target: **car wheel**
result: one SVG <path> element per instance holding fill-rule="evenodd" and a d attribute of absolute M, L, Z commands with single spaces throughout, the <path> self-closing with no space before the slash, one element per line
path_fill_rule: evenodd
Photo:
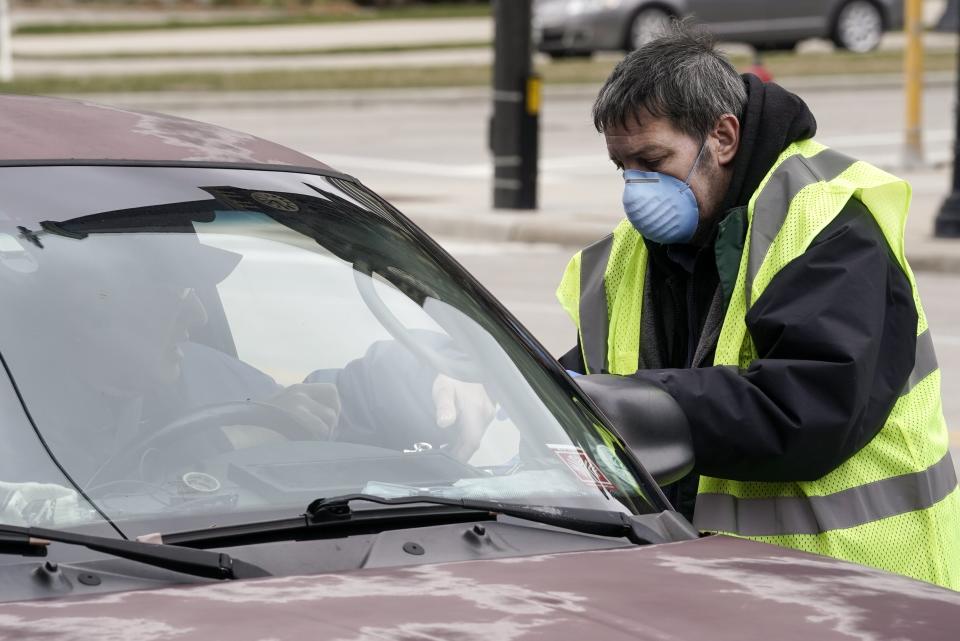
<path fill-rule="evenodd" d="M 670 13 L 663 9 L 655 7 L 649 7 L 640 10 L 632 19 L 626 50 L 634 50 L 646 44 L 666 31 L 671 23 L 672 17 Z"/>
<path fill-rule="evenodd" d="M 883 16 L 879 8 L 869 0 L 852 0 L 844 5 L 837 14 L 833 30 L 833 39 L 836 45 L 847 50 L 858 53 L 864 53 L 874 50 L 879 44 L 883 31 Z"/>

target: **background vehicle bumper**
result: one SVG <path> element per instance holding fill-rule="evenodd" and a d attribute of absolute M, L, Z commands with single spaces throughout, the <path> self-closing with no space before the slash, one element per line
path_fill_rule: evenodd
<path fill-rule="evenodd" d="M 624 15 L 620 11 L 612 10 L 599 10 L 586 13 L 542 16 L 535 16 L 533 38 L 538 50 L 547 53 L 553 52 L 574 51 L 587 52 L 601 50 L 618 50 L 623 48 L 625 38 L 626 22 Z"/>

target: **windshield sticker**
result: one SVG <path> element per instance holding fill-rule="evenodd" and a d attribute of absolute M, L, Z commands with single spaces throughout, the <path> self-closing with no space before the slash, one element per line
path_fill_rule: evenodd
<path fill-rule="evenodd" d="M 601 489 L 610 490 L 615 488 L 595 463 L 582 448 L 570 445 L 554 444 L 546 444 L 554 453 L 574 474 L 582 483 L 596 486 Z"/>

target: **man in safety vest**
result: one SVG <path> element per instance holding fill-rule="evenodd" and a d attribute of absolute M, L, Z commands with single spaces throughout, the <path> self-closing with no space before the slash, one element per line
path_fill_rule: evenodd
<path fill-rule="evenodd" d="M 914 278 L 904 256 L 904 229 L 910 198 L 907 182 L 815 142 L 816 120 L 802 100 L 778 86 L 738 74 L 707 38 L 679 27 L 627 56 L 614 70 L 598 94 L 593 111 L 595 125 L 604 135 L 611 160 L 623 173 L 625 218 L 612 234 L 573 256 L 557 294 L 578 329 L 578 346 L 560 360 L 571 372 L 620 375 L 662 388 L 680 404 L 689 421 L 696 458 L 694 474 L 665 489 L 675 506 L 702 531 L 724 533 L 841 558 L 960 590 L 960 498 L 940 398 L 940 373 Z"/>

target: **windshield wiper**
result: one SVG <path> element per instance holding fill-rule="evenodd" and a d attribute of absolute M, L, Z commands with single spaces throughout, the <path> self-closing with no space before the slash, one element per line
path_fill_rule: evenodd
<path fill-rule="evenodd" d="M 267 540 L 293 540 L 301 538 L 328 538 L 444 524 L 496 519 L 499 514 L 583 533 L 609 537 L 626 538 L 636 544 L 658 543 L 697 537 L 696 532 L 675 512 L 667 512 L 634 516 L 620 512 L 581 508 L 515 504 L 502 502 L 421 495 L 387 498 L 374 495 L 357 493 L 318 499 L 310 503 L 305 513 L 298 517 L 164 534 L 159 538 L 165 543 L 202 547 L 249 544 Z M 349 504 L 354 501 L 364 501 L 389 506 L 391 509 L 371 509 L 353 510 Z M 395 506 L 408 506 L 402 509 Z"/>
<path fill-rule="evenodd" d="M 625 537 L 635 543 L 651 543 L 650 539 L 638 528 L 631 515 L 622 512 L 583 508 L 517 504 L 495 501 L 418 495 L 390 498 L 358 493 L 318 499 L 309 504 L 306 515 L 315 523 L 348 520 L 356 514 L 348 505 L 353 501 L 363 501 L 392 506 L 398 505 L 421 504 L 439 505 L 486 512 L 495 517 L 499 514 L 567 529 L 582 533 L 610 537 Z"/>
<path fill-rule="evenodd" d="M 20 554 L 26 556 L 47 556 L 47 546 L 51 541 L 80 546 L 114 556 L 195 576 L 221 580 L 266 577 L 271 575 L 260 567 L 231 557 L 225 553 L 168 545 L 103 537 L 53 529 L 0 525 L 0 554 Z"/>

